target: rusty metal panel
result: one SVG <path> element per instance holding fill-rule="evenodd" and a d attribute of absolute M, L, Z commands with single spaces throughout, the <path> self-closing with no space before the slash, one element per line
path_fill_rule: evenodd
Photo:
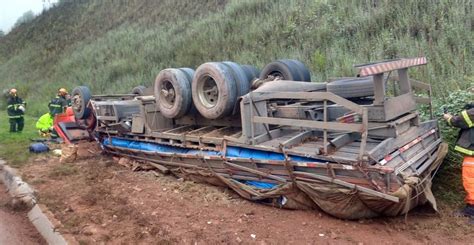
<path fill-rule="evenodd" d="M 386 121 L 394 119 L 402 115 L 410 112 L 416 110 L 416 103 L 413 97 L 412 93 L 407 93 L 402 95 L 388 99 L 385 103 L 384 107 L 385 111 L 385 119 Z"/>

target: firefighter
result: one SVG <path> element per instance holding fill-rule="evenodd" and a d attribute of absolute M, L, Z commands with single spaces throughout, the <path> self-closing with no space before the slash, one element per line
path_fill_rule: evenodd
<path fill-rule="evenodd" d="M 9 119 L 10 127 L 10 132 L 22 132 L 24 125 L 24 115 L 26 103 L 17 95 L 17 90 L 13 87 L 9 92 L 9 97 L 7 101 L 7 111 Z"/>
<path fill-rule="evenodd" d="M 58 114 L 60 114 L 64 112 L 66 107 L 68 107 L 68 102 L 67 98 L 68 94 L 67 90 L 64 88 L 60 88 L 55 98 L 54 97 L 48 105 L 50 111 L 50 115 L 53 117 Z"/>
<path fill-rule="evenodd" d="M 462 167 L 462 179 L 464 188 L 467 194 L 465 199 L 466 205 L 460 213 L 464 216 L 470 217 L 470 223 L 474 223 L 474 102 L 470 102 L 465 107 L 463 111 L 458 115 L 452 115 L 446 112 L 443 116 L 450 126 L 456 127 L 460 129 L 455 148 L 455 150 L 463 154 L 464 156 Z"/>

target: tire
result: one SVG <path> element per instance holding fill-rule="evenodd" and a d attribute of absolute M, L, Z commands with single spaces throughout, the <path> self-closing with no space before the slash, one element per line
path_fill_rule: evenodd
<path fill-rule="evenodd" d="M 305 65 L 300 61 L 298 60 L 291 59 L 289 60 L 285 60 L 287 61 L 294 64 L 297 68 L 298 72 L 300 76 L 301 81 L 311 82 L 311 76 L 309 71 Z"/>
<path fill-rule="evenodd" d="M 142 85 L 141 85 L 134 87 L 131 92 L 133 94 L 138 96 L 142 96 L 146 94 L 145 93 L 146 87 Z"/>
<path fill-rule="evenodd" d="M 192 96 L 194 105 L 201 115 L 209 119 L 217 119 L 228 115 L 232 112 L 237 100 L 237 83 L 233 75 L 232 70 L 222 63 L 210 62 L 203 64 L 196 69 L 192 84 Z"/>
<path fill-rule="evenodd" d="M 71 99 L 72 107 L 74 114 L 77 119 L 85 119 L 89 117 L 90 113 L 90 108 L 87 107 L 91 97 L 91 93 L 88 87 L 84 86 L 79 86 L 73 89 Z"/>
<path fill-rule="evenodd" d="M 281 77 L 281 80 L 297 81 L 301 81 L 300 72 L 295 63 L 291 62 L 288 61 L 290 60 L 279 60 L 268 64 L 263 68 L 261 73 L 260 74 L 260 79 L 262 80 L 267 79 L 269 75 Z"/>
<path fill-rule="evenodd" d="M 194 76 L 195 70 L 191 68 L 184 67 L 182 68 L 177 68 L 180 70 L 185 73 L 185 74 L 187 77 L 189 81 L 193 81 L 192 80 Z"/>
<path fill-rule="evenodd" d="M 299 81 L 290 82 L 286 81 L 282 81 L 281 80 L 277 81 L 273 81 L 267 82 L 262 85 L 255 90 L 253 91 L 258 92 L 304 92 L 321 91 L 325 91 L 326 89 L 327 84 L 325 83 L 311 83 Z"/>
<path fill-rule="evenodd" d="M 238 97 L 242 96 L 246 94 L 250 91 L 250 85 L 251 82 L 246 73 L 244 69 L 238 64 L 234 62 L 229 61 L 225 61 L 220 63 L 225 64 L 232 72 L 234 76 L 234 78 L 237 84 L 237 95 Z"/>
<path fill-rule="evenodd" d="M 191 81 L 187 72 L 180 69 L 169 68 L 160 71 L 155 81 L 154 92 L 156 104 L 162 115 L 168 118 L 179 118 L 187 114 L 192 106 Z"/>
<path fill-rule="evenodd" d="M 345 98 L 354 98 L 365 97 L 374 95 L 374 88 L 373 77 L 364 77 L 360 78 L 347 78 L 336 80 L 327 84 L 327 91 L 335 94 Z"/>
<path fill-rule="evenodd" d="M 253 80 L 257 78 L 259 78 L 260 74 L 260 70 L 254 66 L 250 65 L 241 65 L 242 68 L 246 74 L 251 84 Z"/>

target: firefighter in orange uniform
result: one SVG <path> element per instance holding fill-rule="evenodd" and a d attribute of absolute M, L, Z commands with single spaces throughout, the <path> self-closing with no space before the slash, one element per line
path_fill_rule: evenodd
<path fill-rule="evenodd" d="M 464 216 L 470 217 L 470 223 L 474 224 L 474 102 L 471 102 L 466 105 L 464 110 L 458 115 L 452 115 L 446 112 L 443 117 L 447 120 L 448 124 L 454 127 L 460 128 L 459 135 L 456 143 L 455 150 L 463 154 L 464 158 L 462 165 L 462 179 L 464 188 L 467 194 L 465 200 L 466 204 L 465 208 L 461 211 Z"/>

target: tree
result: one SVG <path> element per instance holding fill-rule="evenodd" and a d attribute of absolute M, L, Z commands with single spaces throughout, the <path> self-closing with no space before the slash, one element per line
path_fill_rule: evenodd
<path fill-rule="evenodd" d="M 34 12 L 30 10 L 26 12 L 20 17 L 19 17 L 13 27 L 14 28 L 15 28 L 24 23 L 26 23 L 32 21 L 35 17 Z"/>
<path fill-rule="evenodd" d="M 5 34 L 3 30 L 0 30 L 0 37 L 1 39 L 4 35 L 5 37 Z"/>

